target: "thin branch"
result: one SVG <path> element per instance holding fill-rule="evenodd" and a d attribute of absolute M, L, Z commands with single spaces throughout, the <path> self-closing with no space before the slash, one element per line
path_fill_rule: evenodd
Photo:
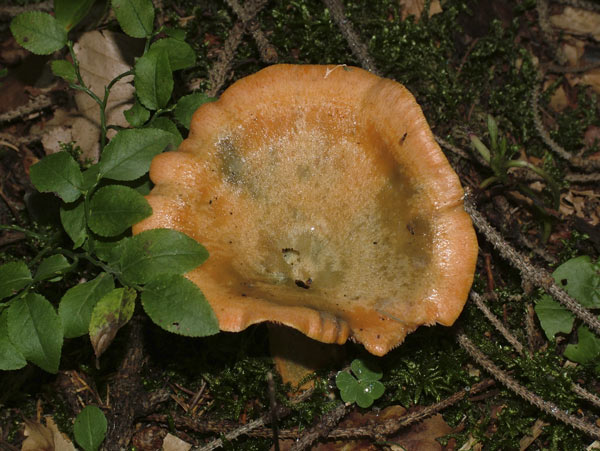
<path fill-rule="evenodd" d="M 353 54 L 361 64 L 361 66 L 374 74 L 380 75 L 380 72 L 376 66 L 374 61 L 369 54 L 366 45 L 361 41 L 359 36 L 354 30 L 350 21 L 346 18 L 341 0 L 322 0 L 328 9 L 334 21 L 337 25 L 341 33 L 346 40 Z"/>
<path fill-rule="evenodd" d="M 8 16 L 12 17 L 25 12 L 34 11 L 42 11 L 49 12 L 53 10 L 53 1 L 44 1 L 44 2 L 26 5 L 20 6 L 0 6 L 0 16 Z"/>
<path fill-rule="evenodd" d="M 568 162 L 572 166 L 587 172 L 591 172 L 600 169 L 600 160 L 595 160 L 572 155 L 553 139 L 543 125 L 539 112 L 539 106 L 540 88 L 543 79 L 543 75 L 541 72 L 538 76 L 538 82 L 534 84 L 534 86 L 531 98 L 531 107 L 533 114 L 534 125 L 539 135 L 547 146 L 557 155 Z"/>
<path fill-rule="evenodd" d="M 45 109 L 51 107 L 53 103 L 51 98 L 45 95 L 39 95 L 30 100 L 26 105 L 20 106 L 12 110 L 2 114 L 0 114 L 0 123 L 9 122 L 14 120 Z"/>
<path fill-rule="evenodd" d="M 254 16 L 252 18 L 245 8 L 236 0 L 226 0 L 226 2 L 244 24 L 248 32 L 251 33 L 257 45 L 262 61 L 268 64 L 271 64 L 277 61 L 278 55 L 274 46 L 270 44 L 266 37 L 260 28 L 258 23 Z"/>
<path fill-rule="evenodd" d="M 328 437 L 330 432 L 341 420 L 347 413 L 348 408 L 344 403 L 340 403 L 336 408 L 321 417 L 317 425 L 307 431 L 303 432 L 301 438 L 296 441 L 289 451 L 302 451 L 310 447 L 313 443 L 321 438 Z"/>
<path fill-rule="evenodd" d="M 595 406 L 600 408 L 600 397 L 586 390 L 578 384 L 572 383 L 571 389 L 581 398 L 586 400 Z"/>
<path fill-rule="evenodd" d="M 498 251 L 502 257 L 509 261 L 512 265 L 520 271 L 523 278 L 527 280 L 536 286 L 542 288 L 552 296 L 560 303 L 572 312 L 597 334 L 600 335 L 600 321 L 589 311 L 571 297 L 560 287 L 555 283 L 551 275 L 545 270 L 534 265 L 525 257 L 504 240 L 500 234 L 491 226 L 479 211 L 475 207 L 467 196 L 464 203 L 465 209 L 472 219 L 475 226 Z"/>
<path fill-rule="evenodd" d="M 533 405 L 562 422 L 571 426 L 597 439 L 600 439 L 600 429 L 594 425 L 567 413 L 553 403 L 546 401 L 523 386 L 498 367 L 482 352 L 461 332 L 457 337 L 458 342 L 469 355 L 480 365 L 496 379 L 512 391 Z"/>
<path fill-rule="evenodd" d="M 502 323 L 488 308 L 485 304 L 482 298 L 479 294 L 472 290 L 470 294 L 470 298 L 474 301 L 476 305 L 479 309 L 486 317 L 490 322 L 515 349 L 520 355 L 524 356 L 524 350 L 523 346 L 517 339 Z"/>

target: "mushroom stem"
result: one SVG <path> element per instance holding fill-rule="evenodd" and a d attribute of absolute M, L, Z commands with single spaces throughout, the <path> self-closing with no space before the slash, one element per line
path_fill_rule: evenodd
<path fill-rule="evenodd" d="M 317 370 L 332 367 L 339 367 L 344 359 L 344 349 L 343 345 L 323 343 L 309 338 L 297 330 L 278 324 L 268 323 L 270 349 L 276 368 L 284 383 L 289 383 L 301 389 L 307 389 L 311 387 L 311 380 L 298 387 L 306 377 Z"/>

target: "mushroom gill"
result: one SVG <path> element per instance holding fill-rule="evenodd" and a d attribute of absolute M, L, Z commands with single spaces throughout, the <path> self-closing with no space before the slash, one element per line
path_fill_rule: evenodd
<path fill-rule="evenodd" d="M 240 331 L 253 324 L 265 321 L 287 325 L 318 341 L 343 344 L 349 337 L 363 344 L 372 354 L 384 355 L 420 325 L 453 324 L 463 308 L 473 279 L 478 244 L 469 216 L 463 211 L 461 183 L 435 141 L 415 98 L 400 84 L 354 67 L 275 65 L 240 80 L 227 89 L 218 101 L 201 106 L 193 117 L 190 134 L 177 151 L 161 154 L 153 160 L 149 176 L 156 185 L 148 197 L 154 214 L 134 227 L 134 233 L 158 227 L 178 229 L 206 246 L 211 258 L 186 275 L 201 288 L 218 317 L 222 331 Z"/>

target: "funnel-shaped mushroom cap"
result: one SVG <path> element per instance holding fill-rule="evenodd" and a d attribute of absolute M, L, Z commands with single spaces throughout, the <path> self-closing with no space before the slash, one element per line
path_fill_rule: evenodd
<path fill-rule="evenodd" d="M 203 105 L 193 116 L 189 138 L 176 150 L 155 157 L 149 174 L 155 186 L 148 198 L 154 214 L 134 228 L 134 233 L 153 228 L 173 228 L 188 234 L 207 247 L 211 257 L 202 265 L 186 275 L 201 288 L 217 315 L 222 331 L 239 331 L 255 323 L 267 321 L 286 324 L 319 341 L 342 344 L 351 336 L 373 354 L 382 355 L 403 341 L 405 336 L 422 324 L 452 324 L 461 312 L 472 282 L 478 246 L 469 216 L 463 210 L 461 183 L 435 141 L 418 104 L 401 84 L 352 67 L 276 65 L 235 82 L 216 102 Z"/>

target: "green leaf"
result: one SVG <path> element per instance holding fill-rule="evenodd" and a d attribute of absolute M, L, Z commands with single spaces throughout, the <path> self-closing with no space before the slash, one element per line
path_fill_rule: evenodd
<path fill-rule="evenodd" d="M 108 239 L 94 237 L 88 240 L 89 247 L 89 251 L 95 254 L 98 258 L 107 263 L 114 269 L 117 270 L 119 266 L 119 261 L 125 244 L 130 238 L 126 237 L 121 239 L 112 238 Z"/>
<path fill-rule="evenodd" d="M 150 37 L 152 33 L 155 12 L 151 0 L 112 0 L 112 6 L 119 24 L 125 33 L 130 36 L 136 38 L 141 38 Z"/>
<path fill-rule="evenodd" d="M 98 301 L 93 309 L 89 327 L 89 334 L 97 359 L 101 356 L 111 343 L 116 335 L 119 329 L 125 325 L 131 318 L 133 314 L 135 306 L 136 290 L 129 288 L 117 288 L 105 295 Z"/>
<path fill-rule="evenodd" d="M 181 335 L 195 337 L 201 337 L 219 333 L 219 323 L 211 307 L 198 287 L 192 282 L 181 275 L 172 274 L 170 275 L 160 275 L 152 279 L 144 287 L 141 298 L 144 309 L 152 321 L 167 331 Z"/>
<path fill-rule="evenodd" d="M 175 108 L 174 113 L 175 118 L 187 129 L 189 129 L 193 114 L 203 104 L 217 100 L 217 99 L 209 96 L 203 93 L 194 93 L 183 97 L 178 102 Z"/>
<path fill-rule="evenodd" d="M 54 17 L 49 14 L 38 11 L 33 11 L 20 14 L 11 21 L 10 28 L 16 40 L 21 46 L 35 54 L 42 55 L 48 55 L 64 47 L 67 43 L 67 31 Z"/>
<path fill-rule="evenodd" d="M 18 302 L 14 302 L 8 309 L 8 332 L 10 340 L 26 359 L 34 363 L 44 370 L 51 373 L 57 373 L 59 365 L 63 340 L 63 334 L 61 320 L 48 300 L 36 293 L 31 293 Z"/>
<path fill-rule="evenodd" d="M 129 129 L 119 131 L 106 147 L 103 152 L 99 163 L 101 176 L 107 178 L 123 181 L 135 180 L 143 175 L 148 171 L 152 158 L 163 151 L 174 139 L 172 134 L 159 129 L 145 128 L 143 129 Z"/>
<path fill-rule="evenodd" d="M 27 266 L 22 260 L 18 262 L 11 262 L 0 266 L 0 300 L 13 295 L 34 281 L 32 280 L 31 273 Z"/>
<path fill-rule="evenodd" d="M 176 39 L 180 41 L 184 41 L 186 36 L 186 32 L 185 30 L 180 28 L 164 27 L 163 32 L 168 36 L 174 39 Z"/>
<path fill-rule="evenodd" d="M 76 26 L 87 14 L 90 10 L 95 0 L 54 0 L 54 6 L 55 16 L 58 21 L 66 30 L 70 30 Z"/>
<path fill-rule="evenodd" d="M 24 367 L 27 363 L 25 358 L 21 352 L 16 348 L 10 340 L 8 334 L 8 310 L 4 310 L 0 315 L 0 370 L 6 371 L 19 369 Z"/>
<path fill-rule="evenodd" d="M 48 280 L 52 282 L 60 280 L 62 276 L 71 266 L 68 260 L 61 254 L 54 254 L 42 260 L 35 273 L 34 280 L 36 282 L 44 280 Z"/>
<path fill-rule="evenodd" d="M 141 57 L 136 61 L 135 68 L 134 84 L 138 98 L 145 107 L 151 110 L 155 110 L 165 107 L 170 99 L 174 84 L 173 78 L 168 56 L 165 51 L 158 49 Z"/>
<path fill-rule="evenodd" d="M 60 216 L 62 225 L 70 239 L 73 241 L 73 248 L 76 249 L 83 244 L 87 236 L 86 226 L 85 207 L 83 200 L 69 204 L 64 204 L 60 206 Z"/>
<path fill-rule="evenodd" d="M 122 185 L 109 185 L 99 189 L 91 199 L 89 209 L 89 226 L 91 230 L 101 236 L 105 237 L 119 235 L 133 225 L 152 214 L 152 209 L 147 201 L 143 196 L 133 189 Z"/>
<path fill-rule="evenodd" d="M 381 379 L 384 374 L 380 371 L 375 371 L 369 367 L 365 361 L 361 359 L 355 359 L 351 364 L 351 368 L 353 372 L 359 380 L 364 381 L 375 381 Z"/>
<path fill-rule="evenodd" d="M 182 136 L 178 129 L 176 124 L 165 116 L 158 116 L 153 119 L 148 125 L 149 128 L 153 128 L 162 130 L 170 133 L 173 135 L 173 139 L 172 144 L 175 148 L 179 146 L 183 140 Z"/>
<path fill-rule="evenodd" d="M 357 405 L 362 408 L 366 408 L 371 406 L 375 400 L 382 396 L 384 392 L 384 387 L 382 383 L 378 381 L 359 381 L 357 390 L 356 395 L 356 401 Z"/>
<path fill-rule="evenodd" d="M 596 361 L 600 356 L 600 338 L 598 337 L 585 326 L 580 326 L 577 331 L 578 339 L 578 344 L 569 344 L 564 352 L 565 357 L 575 362 L 584 364 Z"/>
<path fill-rule="evenodd" d="M 96 406 L 92 405 L 87 405 L 77 416 L 73 428 L 74 437 L 78 444 L 86 451 L 94 451 L 98 449 L 104 440 L 107 432 L 107 421 L 105 416 L 101 410 Z"/>
<path fill-rule="evenodd" d="M 51 69 L 53 74 L 58 77 L 62 78 L 68 82 L 73 83 L 77 82 L 77 77 L 75 69 L 72 63 L 66 60 L 55 60 L 51 62 Z"/>
<path fill-rule="evenodd" d="M 143 284 L 162 274 L 182 274 L 195 268 L 206 260 L 208 253 L 204 247 L 193 239 L 182 233 L 171 229 L 155 229 L 145 231 L 133 237 L 125 244 L 120 262 L 123 275 L 129 282 Z"/>
<path fill-rule="evenodd" d="M 124 111 L 124 115 L 129 124 L 133 127 L 140 127 L 147 122 L 150 117 L 150 111 L 143 107 L 140 103 L 136 101 L 132 107 L 128 110 Z"/>
<path fill-rule="evenodd" d="M 574 315 L 568 310 L 562 306 L 551 297 L 547 295 L 543 295 L 534 308 L 540 322 L 540 324 L 546 335 L 549 340 L 553 340 L 557 333 L 563 333 L 567 334 L 571 332 L 574 324 Z"/>
<path fill-rule="evenodd" d="M 159 50 L 164 51 L 167 55 L 170 67 L 172 71 L 179 70 L 191 67 L 196 63 L 196 55 L 192 47 L 182 40 L 171 38 L 166 38 L 155 41 L 150 47 L 149 52 L 153 52 Z"/>
<path fill-rule="evenodd" d="M 43 192 L 55 192 L 65 202 L 73 202 L 79 198 L 82 194 L 81 187 L 83 183 L 83 178 L 78 164 L 69 153 L 62 151 L 45 157 L 30 168 L 30 177 L 32 182 L 38 191 Z"/>
<path fill-rule="evenodd" d="M 589 256 L 581 256 L 569 260 L 558 267 L 553 273 L 553 277 L 558 285 L 562 286 L 567 292 L 571 296 L 584 306 L 588 308 L 600 308 L 600 275 L 591 260 Z"/>
<path fill-rule="evenodd" d="M 97 184 L 100 178 L 100 163 L 96 163 L 86 169 L 82 174 L 83 179 L 82 188 L 84 191 L 88 191 Z"/>
<path fill-rule="evenodd" d="M 65 293 L 60 302 L 58 312 L 63 324 L 64 334 L 65 338 L 73 338 L 88 334 L 93 309 L 100 299 L 114 289 L 114 282 L 112 277 L 107 273 L 101 273 L 98 277 L 88 282 L 82 283 L 71 288 Z"/>
<path fill-rule="evenodd" d="M 357 386 L 358 382 L 349 372 L 345 371 L 339 371 L 336 377 L 336 385 L 340 391 L 341 398 L 345 402 L 352 403 L 356 402 L 357 392 Z"/>

